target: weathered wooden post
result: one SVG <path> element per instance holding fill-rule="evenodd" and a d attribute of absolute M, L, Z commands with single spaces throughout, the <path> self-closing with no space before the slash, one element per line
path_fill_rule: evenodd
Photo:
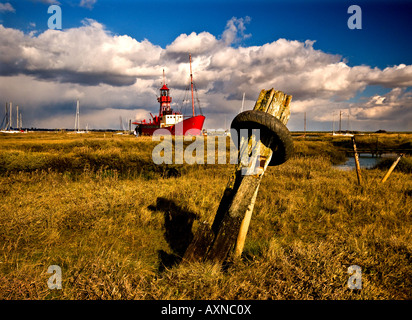
<path fill-rule="evenodd" d="M 404 155 L 405 154 L 400 154 L 398 157 L 391 166 L 388 171 L 385 175 L 381 181 L 381 183 L 384 183 L 388 178 L 396 166 Z"/>
<path fill-rule="evenodd" d="M 361 171 L 360 166 L 359 159 L 358 155 L 357 150 L 355 139 L 355 135 L 354 137 L 353 135 L 352 140 L 354 151 L 354 155 L 356 170 L 358 182 L 359 185 L 363 184 L 362 183 Z"/>
<path fill-rule="evenodd" d="M 207 223 L 203 223 L 196 233 L 192 242 L 187 249 L 183 257 L 183 261 L 196 261 L 209 260 L 214 262 L 221 263 L 226 259 L 231 249 L 235 246 L 235 256 L 239 257 L 241 255 L 261 180 L 268 165 L 278 165 L 283 163 L 293 154 L 293 144 L 291 136 L 286 126 L 290 116 L 290 104 L 292 96 L 271 89 L 261 91 L 253 110 L 246 111 L 238 114 L 232 122 L 231 128 L 237 130 L 238 134 L 234 139 L 240 139 L 236 141 L 239 147 L 239 158 L 243 158 L 246 149 L 249 160 L 247 168 L 240 160 L 226 187 L 211 228 Z M 252 134 L 248 133 L 247 138 L 241 136 L 243 129 L 253 129 Z"/>
<path fill-rule="evenodd" d="M 257 197 L 259 186 L 255 189 L 255 190 L 249 207 L 241 224 L 234 251 L 234 256 L 235 258 L 239 258 L 242 254 L 247 233 L 251 219 L 255 202 Z"/>

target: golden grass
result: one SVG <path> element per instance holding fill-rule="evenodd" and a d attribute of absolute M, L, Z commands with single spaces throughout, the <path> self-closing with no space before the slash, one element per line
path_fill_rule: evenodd
<path fill-rule="evenodd" d="M 150 163 L 150 154 L 154 144 L 150 138 L 138 139 L 101 133 L 86 137 L 59 133 L 0 138 L 1 161 L 0 188 L 0 299 L 411 299 L 412 277 L 412 199 L 412 174 L 394 171 L 385 184 L 379 183 L 386 170 L 362 170 L 364 185 L 358 186 L 355 172 L 335 170 L 331 164 L 333 146 L 326 138 L 318 143 L 296 139 L 297 156 L 280 166 L 269 168 L 262 181 L 241 260 L 222 268 L 208 263 L 172 264 L 182 247 L 202 220 L 212 220 L 232 169 L 231 165 L 198 165 L 177 167 L 181 176 L 166 178 L 164 168 L 160 170 Z M 62 290 L 49 290 L 47 267 L 58 264 L 62 269 Z M 349 266 L 354 264 L 362 268 L 362 290 L 350 290 L 347 286 Z M 165 199 L 171 206 L 159 205 L 159 199 Z"/>

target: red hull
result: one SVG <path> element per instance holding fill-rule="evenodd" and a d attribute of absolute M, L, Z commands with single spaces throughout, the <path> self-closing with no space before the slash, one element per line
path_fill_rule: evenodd
<path fill-rule="evenodd" d="M 173 135 L 186 135 L 187 132 L 191 135 L 201 135 L 204 122 L 205 118 L 203 115 L 199 115 L 186 119 L 174 125 L 167 127 L 161 128 L 168 130 Z M 142 135 L 153 135 L 157 129 L 161 129 L 159 124 L 153 123 L 147 124 L 139 124 L 139 133 Z M 187 131 L 192 130 L 189 132 Z"/>

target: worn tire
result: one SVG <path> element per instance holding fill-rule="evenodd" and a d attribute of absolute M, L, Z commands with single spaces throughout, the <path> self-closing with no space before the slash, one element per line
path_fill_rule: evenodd
<path fill-rule="evenodd" d="M 231 124 L 231 128 L 236 130 L 239 137 L 239 129 L 259 129 L 261 130 L 260 134 L 261 142 L 272 150 L 273 154 L 269 166 L 274 166 L 279 165 L 287 161 L 291 156 L 294 150 L 292 137 L 288 129 L 281 121 L 270 114 L 262 111 L 250 110 L 238 114 L 233 120 Z M 270 146 L 267 142 L 269 137 L 274 137 Z"/>

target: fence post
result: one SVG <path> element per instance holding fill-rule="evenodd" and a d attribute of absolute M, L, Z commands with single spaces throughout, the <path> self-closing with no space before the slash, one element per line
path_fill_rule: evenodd
<path fill-rule="evenodd" d="M 398 157 L 391 166 L 381 181 L 381 183 L 384 183 L 388 178 L 392 172 L 403 156 L 405 154 L 400 154 Z"/>
<path fill-rule="evenodd" d="M 355 139 L 355 135 L 354 137 L 353 135 L 352 140 L 354 152 L 354 156 L 356 168 L 357 178 L 358 180 L 358 184 L 361 185 L 362 183 L 361 171 L 359 161 L 356 145 Z"/>

